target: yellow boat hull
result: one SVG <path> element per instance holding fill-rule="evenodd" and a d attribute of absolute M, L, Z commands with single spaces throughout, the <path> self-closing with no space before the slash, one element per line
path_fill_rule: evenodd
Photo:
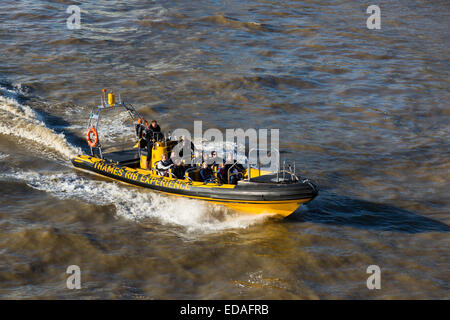
<path fill-rule="evenodd" d="M 228 203 L 212 202 L 224 205 L 234 210 L 246 213 L 257 214 L 273 214 L 277 216 L 285 217 L 288 216 L 298 209 L 299 206 L 303 203 L 310 201 L 311 200 L 295 200 L 291 201 L 270 202 L 262 203 Z"/>
<path fill-rule="evenodd" d="M 95 157 L 81 155 L 73 159 L 72 162 L 76 168 L 88 172 L 135 186 L 148 188 L 158 191 L 177 196 L 206 201 L 224 206 L 240 212 L 255 214 L 271 214 L 282 217 L 286 217 L 295 211 L 302 204 L 311 201 L 317 194 L 316 190 L 305 192 L 296 197 L 296 194 L 292 195 L 292 189 L 289 194 L 290 199 L 282 199 L 282 191 L 276 191 L 272 198 L 260 196 L 264 191 L 252 190 L 238 185 L 224 184 L 220 185 L 216 184 L 206 184 L 198 182 L 159 176 L 154 171 L 115 165 Z"/>

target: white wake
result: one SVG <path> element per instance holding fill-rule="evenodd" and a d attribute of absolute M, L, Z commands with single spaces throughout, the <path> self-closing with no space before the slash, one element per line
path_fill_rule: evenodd
<path fill-rule="evenodd" d="M 182 226 L 189 232 L 209 233 L 229 229 L 238 229 L 247 228 L 252 225 L 262 222 L 271 215 L 247 215 L 229 210 L 224 207 L 201 201 L 164 195 L 150 190 L 144 190 L 114 182 L 101 181 L 84 177 L 74 172 L 48 174 L 25 171 L 18 171 L 6 173 L 0 173 L 0 179 L 20 181 L 35 189 L 47 192 L 61 199 L 75 199 L 98 205 L 114 205 L 117 215 L 124 218 L 137 221 L 147 218 L 157 218 L 161 223 Z"/>
<path fill-rule="evenodd" d="M 75 147 L 68 143 L 63 133 L 57 133 L 46 125 L 43 118 L 34 110 L 29 106 L 20 103 L 18 98 L 20 93 L 19 89 L 11 90 L 0 85 L 0 134 L 14 136 L 23 139 L 31 140 L 44 147 L 55 151 L 61 155 L 67 160 L 81 153 L 81 149 Z"/>

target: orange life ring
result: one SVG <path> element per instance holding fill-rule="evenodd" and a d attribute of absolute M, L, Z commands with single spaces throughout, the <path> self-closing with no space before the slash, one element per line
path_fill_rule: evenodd
<path fill-rule="evenodd" d="M 98 144 L 99 139 L 98 138 L 98 134 L 97 130 L 93 127 L 91 127 L 88 131 L 86 135 L 87 142 L 90 147 L 93 148 L 97 146 Z M 92 133 L 93 135 L 94 139 L 92 142 L 91 135 Z"/>

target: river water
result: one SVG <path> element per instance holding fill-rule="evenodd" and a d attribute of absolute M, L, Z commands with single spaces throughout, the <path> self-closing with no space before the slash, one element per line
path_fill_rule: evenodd
<path fill-rule="evenodd" d="M 381 30 L 367 29 L 367 1 L 268 1 L 264 0 L 186 1 L 64 1 L 0 0 L 0 298 L 127 299 L 449 299 L 450 238 L 449 163 L 449 48 L 450 6 L 448 1 L 381 1 Z M 164 130 L 193 127 L 193 120 L 203 120 L 203 128 L 279 128 L 282 156 L 296 161 L 298 171 L 319 183 L 321 191 L 317 198 L 282 221 L 267 216 L 249 216 L 197 201 L 168 197 L 151 191 L 141 190 L 75 171 L 69 158 L 87 150 L 84 136 L 90 108 L 99 102 L 102 88 L 112 89 L 138 108 L 147 119 L 157 118 Z M 105 134 L 111 141 L 124 140 L 130 129 L 123 117 L 106 119 Z M 66 289 L 67 266 L 78 265 L 82 273 L 80 290 Z M 369 290 L 366 285 L 368 265 L 381 267 L 381 290 Z M 81 7 L 81 29 L 67 29 L 68 5 Z"/>

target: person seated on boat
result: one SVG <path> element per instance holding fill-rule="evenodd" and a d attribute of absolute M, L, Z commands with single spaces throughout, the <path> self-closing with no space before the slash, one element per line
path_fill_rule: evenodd
<path fill-rule="evenodd" d="M 202 167 L 200 171 L 200 175 L 203 182 L 207 183 L 211 183 L 215 181 L 213 174 L 213 172 L 206 162 L 202 162 Z"/>
<path fill-rule="evenodd" d="M 238 181 L 243 179 L 243 173 L 245 172 L 245 168 L 239 163 L 237 163 L 237 160 L 233 159 L 233 157 L 231 153 L 229 153 L 227 157 L 227 160 L 224 169 L 228 179 L 228 173 L 229 175 L 230 183 L 235 184 L 237 184 L 237 180 Z M 230 170 L 231 167 L 231 172 Z"/>
<path fill-rule="evenodd" d="M 182 159 L 184 154 L 184 149 L 189 150 L 190 150 L 190 155 L 196 151 L 195 145 L 194 145 L 192 141 L 190 141 L 183 136 L 181 136 L 179 142 L 180 148 L 179 155 Z M 189 158 L 185 159 L 183 160 L 189 160 Z"/>
<path fill-rule="evenodd" d="M 168 170 L 174 165 L 171 159 L 168 159 L 167 155 L 163 153 L 162 158 L 159 162 L 157 162 L 156 168 L 159 174 L 164 176 L 168 176 Z"/>
<path fill-rule="evenodd" d="M 186 168 L 180 159 L 176 159 L 175 164 L 172 169 L 172 173 L 179 179 L 184 179 Z"/>
<path fill-rule="evenodd" d="M 176 163 L 177 160 L 182 160 L 177 156 L 175 151 L 172 151 L 170 155 L 170 160 L 174 163 Z"/>
<path fill-rule="evenodd" d="M 236 162 L 238 161 L 232 157 L 234 156 L 230 153 L 228 153 L 226 162 L 225 163 L 225 168 L 228 169 L 232 166 L 235 165 L 239 172 L 244 172 L 245 170 L 245 169 L 242 164 Z"/>
<path fill-rule="evenodd" d="M 206 162 L 209 167 L 211 163 L 211 160 L 208 154 L 209 153 L 203 153 L 202 165 L 204 161 L 205 162 L 205 164 Z"/>
<path fill-rule="evenodd" d="M 216 168 L 216 175 L 219 180 L 223 183 L 228 183 L 227 178 L 227 174 L 225 170 L 225 166 L 223 162 L 221 162 Z"/>
<path fill-rule="evenodd" d="M 233 184 L 237 184 L 238 181 L 243 179 L 243 175 L 242 172 L 238 171 L 239 170 L 235 167 L 234 166 L 231 170 L 230 175 L 230 183 Z"/>
<path fill-rule="evenodd" d="M 202 157 L 200 151 L 196 150 L 195 150 L 193 159 L 192 160 L 192 165 L 195 166 L 201 166 L 202 161 Z"/>
<path fill-rule="evenodd" d="M 211 157 L 210 159 L 211 165 L 213 168 L 218 167 L 220 163 L 223 163 L 223 159 L 217 156 L 217 152 L 216 151 L 212 151 L 211 153 Z"/>

